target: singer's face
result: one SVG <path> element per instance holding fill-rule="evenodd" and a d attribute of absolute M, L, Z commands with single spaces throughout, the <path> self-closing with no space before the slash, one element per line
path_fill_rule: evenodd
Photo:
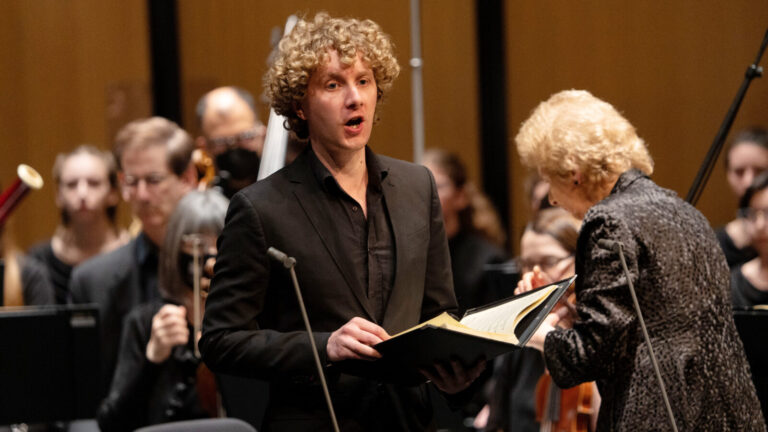
<path fill-rule="evenodd" d="M 123 189 L 123 197 L 131 206 L 134 213 L 142 222 L 143 229 L 154 243 L 158 245 L 162 244 L 166 224 L 177 203 L 189 189 L 189 185 L 170 170 L 165 146 L 159 145 L 151 145 L 144 148 L 129 148 L 122 156 L 122 164 L 123 171 L 120 176 Z"/>
<path fill-rule="evenodd" d="M 742 197 L 746 190 L 750 185 L 755 177 L 762 172 L 768 169 L 768 150 L 757 144 L 749 142 L 744 142 L 733 147 L 728 154 L 728 158 L 727 179 L 732 190 L 737 197 Z"/>
<path fill-rule="evenodd" d="M 342 64 L 336 51 L 329 51 L 328 62 L 310 76 L 306 95 L 298 112 L 299 117 L 307 121 L 309 129 L 309 137 L 314 148 L 319 147 L 329 154 L 362 150 L 369 140 L 372 128 L 377 100 L 377 88 L 372 69 L 361 61 L 359 54 L 353 65 Z"/>
<path fill-rule="evenodd" d="M 67 158 L 62 165 L 60 183 L 58 187 L 56 202 L 59 208 L 68 214 L 71 223 L 91 223 L 101 217 L 105 217 L 107 207 L 118 205 L 118 191 L 111 189 L 108 177 L 108 169 L 104 161 L 94 155 L 86 153 L 79 153 Z"/>

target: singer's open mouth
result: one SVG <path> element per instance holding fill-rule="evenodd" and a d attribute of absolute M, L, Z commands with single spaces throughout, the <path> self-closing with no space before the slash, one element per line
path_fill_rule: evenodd
<path fill-rule="evenodd" d="M 358 116 L 351 119 L 344 124 L 347 126 L 356 127 L 360 125 L 363 121 L 363 117 L 362 116 Z"/>

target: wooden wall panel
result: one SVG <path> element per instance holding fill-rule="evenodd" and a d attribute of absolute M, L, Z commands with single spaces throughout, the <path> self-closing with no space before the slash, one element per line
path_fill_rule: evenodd
<path fill-rule="evenodd" d="M 15 177 L 15 167 L 22 162 L 35 167 L 45 178 L 46 184 L 42 191 L 32 193 L 15 213 L 8 230 L 23 248 L 50 235 L 58 220 L 50 171 L 57 153 L 70 150 L 81 143 L 91 143 L 102 148 L 110 148 L 114 131 L 125 121 L 150 114 L 148 87 L 149 79 L 149 61 L 145 1 L 122 1 L 80 0 L 63 2 L 54 0 L 33 1 L 10 0 L 0 2 L 0 47 L 3 65 L 0 69 L 0 157 L 0 183 L 7 186 Z"/>
<path fill-rule="evenodd" d="M 412 160 L 411 90 L 409 0 L 380 1 L 370 0 L 351 3 L 343 0 L 287 0 L 279 2 L 256 2 L 244 0 L 230 0 L 220 1 L 196 0 L 179 2 L 179 20 L 182 72 L 183 115 L 186 126 L 197 133 L 194 107 L 198 98 L 214 86 L 232 84 L 241 86 L 256 94 L 262 94 L 262 78 L 267 66 L 266 60 L 270 50 L 270 31 L 275 27 L 282 29 L 288 15 L 299 12 L 311 17 L 322 9 L 334 16 L 347 16 L 373 19 L 392 37 L 402 71 L 380 112 L 381 121 L 374 129 L 371 144 L 377 152 L 408 160 Z M 474 13 L 474 2 L 462 0 L 423 0 L 422 5 L 422 55 L 424 62 L 425 135 L 427 147 L 445 147 L 462 153 L 470 166 L 470 173 L 475 176 L 479 169 L 477 155 L 478 142 Z M 269 113 L 264 103 L 260 117 L 265 121 Z"/>
<path fill-rule="evenodd" d="M 526 171 L 520 167 L 513 141 L 521 123 L 538 103 L 560 90 L 573 88 L 586 89 L 617 107 L 636 127 L 648 144 L 656 165 L 653 178 L 656 182 L 685 196 L 739 86 L 747 67 L 754 59 L 768 23 L 768 3 L 748 0 L 653 2 L 617 1 L 613 2 L 591 1 L 570 2 L 546 0 L 534 2 L 505 1 L 510 139 L 510 166 L 512 170 L 513 194 L 512 206 L 514 238 L 519 238 L 526 216 L 522 187 Z M 734 216 L 736 204 L 725 181 L 721 159 L 697 207 L 716 225 L 720 225 Z M 768 99 L 768 81 L 760 79 L 754 81 L 732 130 L 752 124 L 768 125 L 768 111 L 764 102 Z"/>

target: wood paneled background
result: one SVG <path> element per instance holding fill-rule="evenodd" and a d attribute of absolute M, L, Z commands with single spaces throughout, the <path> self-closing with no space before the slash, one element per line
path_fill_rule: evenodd
<path fill-rule="evenodd" d="M 526 219 L 521 185 L 526 172 L 519 166 L 512 141 L 520 124 L 537 103 L 563 88 L 584 88 L 612 103 L 632 121 L 649 144 L 656 163 L 655 181 L 685 195 L 768 25 L 768 3 L 760 0 L 648 2 L 616 1 L 508 1 L 504 2 L 507 92 L 509 136 L 511 236 L 516 239 Z M 42 192 L 33 193 L 21 206 L 8 229 L 23 248 L 50 235 L 57 221 L 50 170 L 56 154 L 87 142 L 109 149 L 114 133 L 124 122 L 151 114 L 149 39 L 146 2 L 109 0 L 34 1 L 10 0 L 0 3 L 0 185 L 11 183 L 17 163 L 25 162 L 40 170 L 48 182 Z M 273 27 L 282 27 L 288 14 L 299 12 L 310 16 L 322 9 L 334 15 L 365 17 L 378 22 L 394 39 L 402 71 L 381 112 L 381 122 L 375 127 L 371 144 L 378 152 L 404 159 L 412 159 L 409 1 L 284 0 L 280 2 L 241 0 L 179 0 L 178 17 L 183 125 L 193 134 L 199 133 L 193 112 L 196 101 L 205 91 L 219 85 L 236 84 L 260 96 Z M 480 178 L 475 20 L 473 0 L 422 0 L 422 42 L 426 141 L 428 147 L 443 147 L 460 153 L 468 165 L 471 178 Z M 698 206 L 715 226 L 729 219 L 735 210 L 735 200 L 728 191 L 720 163 Z M 753 83 L 734 127 L 767 123 L 768 83 L 762 78 Z M 261 117 L 266 120 L 266 106 L 261 107 Z"/>

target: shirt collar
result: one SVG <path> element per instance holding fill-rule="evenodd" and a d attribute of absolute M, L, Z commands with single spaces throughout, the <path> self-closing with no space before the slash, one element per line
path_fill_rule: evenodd
<path fill-rule="evenodd" d="M 147 235 L 142 231 L 136 238 L 137 245 L 136 246 L 136 255 L 137 261 L 139 265 L 143 265 L 147 263 L 151 258 L 157 257 L 158 252 L 158 248 L 155 244 L 151 242 Z"/>
<path fill-rule="evenodd" d="M 625 191 L 629 186 L 637 180 L 643 178 L 649 178 L 646 174 L 641 171 L 633 168 L 627 171 L 626 171 L 620 175 L 617 181 L 611 191 L 611 195 Z"/>
<path fill-rule="evenodd" d="M 310 144 L 308 148 L 310 168 L 318 182 L 326 192 L 334 191 L 342 191 L 336 180 L 327 168 L 319 159 L 312 149 Z M 365 156 L 368 175 L 368 186 L 379 193 L 382 190 L 381 185 L 382 181 L 387 177 L 389 169 L 381 166 L 379 159 L 373 151 L 366 144 L 365 149 Z"/>

